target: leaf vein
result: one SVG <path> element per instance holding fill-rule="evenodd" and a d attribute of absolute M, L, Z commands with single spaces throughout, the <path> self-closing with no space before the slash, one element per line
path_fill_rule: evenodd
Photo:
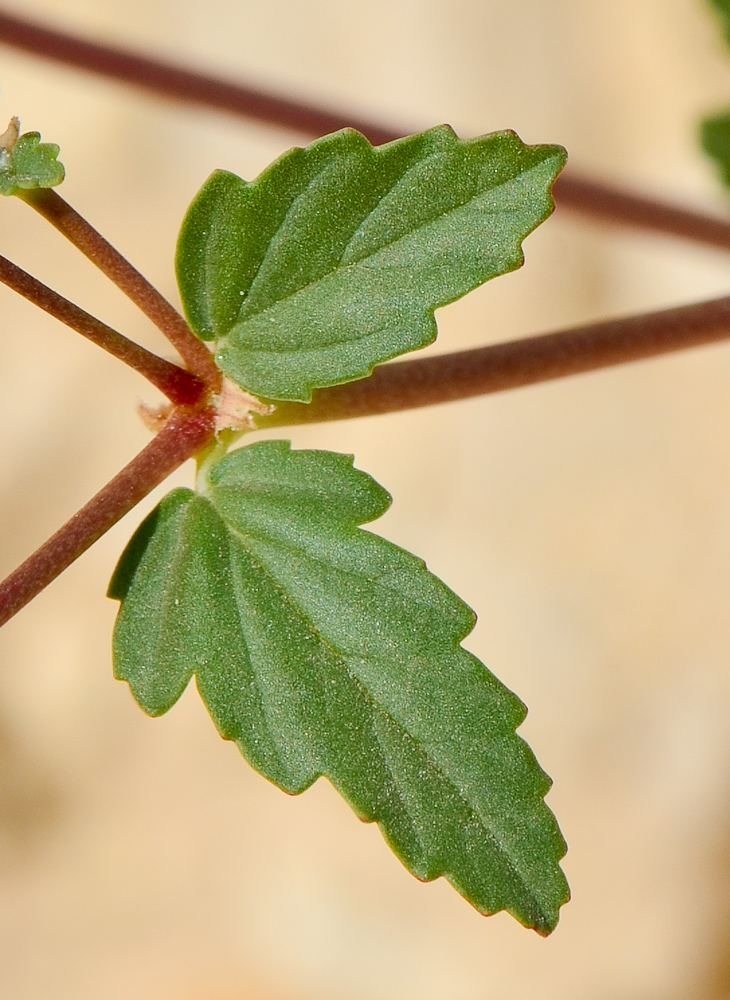
<path fill-rule="evenodd" d="M 408 740 L 416 751 L 449 787 L 453 789 L 471 816 L 475 817 L 480 827 L 502 857 L 507 866 L 531 898 L 535 899 L 527 877 L 522 874 L 497 832 L 488 825 L 488 818 L 474 807 L 460 786 L 428 752 L 423 743 L 419 740 L 377 700 L 364 683 L 352 670 L 346 652 L 333 643 L 321 630 L 268 565 L 262 563 L 251 548 L 245 534 L 228 525 L 230 531 L 245 548 L 268 576 L 282 596 L 282 600 L 307 622 L 320 643 L 336 657 L 349 679 L 354 683 L 375 712 L 382 713 Z M 400 802 L 404 799 L 395 780 L 396 789 Z M 378 740 L 384 759 L 389 759 L 382 745 Z M 412 820 L 413 815 L 404 802 L 403 807 Z M 321 771 L 316 777 L 326 776 L 331 781 L 331 776 Z M 454 641 L 454 650 L 461 644 Z M 388 771 L 394 772 L 388 763 Z"/>
<path fill-rule="evenodd" d="M 435 215 L 424 224 L 416 225 L 411 229 L 394 239 L 382 244 L 376 249 L 362 258 L 341 268 L 337 265 L 321 275 L 280 297 L 272 304 L 259 309 L 253 308 L 241 323 L 274 310 L 284 302 L 300 294 L 333 276 L 338 270 L 355 269 L 411 237 L 414 233 L 433 225 L 449 215 L 453 214 L 482 197 L 486 192 L 480 193 L 454 205 Z M 529 172 L 529 170 L 515 174 L 489 190 L 489 194 L 506 187 L 514 181 Z M 484 216 L 502 216 L 516 213 L 516 209 L 506 208 L 497 210 L 484 212 Z M 361 227 L 367 220 L 368 216 L 361 222 Z"/>
<path fill-rule="evenodd" d="M 272 246 L 276 240 L 280 238 L 281 234 L 292 216 L 313 186 L 317 183 L 324 174 L 331 172 L 337 167 L 337 162 L 324 163 L 323 168 L 315 173 L 293 199 L 270 237 L 263 255 L 252 277 L 246 294 L 243 298 L 241 305 L 242 310 L 254 290 L 256 282 L 264 266 L 273 255 Z M 258 315 L 266 310 L 254 311 L 250 315 Z"/>

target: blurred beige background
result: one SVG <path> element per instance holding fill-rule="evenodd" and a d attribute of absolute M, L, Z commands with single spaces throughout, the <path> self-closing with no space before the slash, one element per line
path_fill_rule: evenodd
<path fill-rule="evenodd" d="M 417 553 L 480 613 L 468 645 L 528 703 L 531 714 L 521 730 L 556 783 L 549 797 L 571 847 L 565 865 L 575 895 L 553 937 L 544 941 L 504 915 L 483 919 L 444 882 L 421 885 L 389 854 L 376 828 L 361 825 L 325 783 L 292 800 L 259 778 L 216 734 L 192 688 L 165 719 L 148 720 L 111 673 L 109 638 L 116 607 L 103 596 L 115 559 L 152 497 L 4 629 L 0 637 L 0 996 L 20 1000 L 502 1000 L 644 1000 L 730 998 L 730 345 L 434 409 L 294 431 L 294 444 L 351 451 L 397 498 L 378 530 Z M 730 103 L 730 56 L 701 0 L 374 0 L 360 5 L 334 0 L 125 0 L 25 0 L 22 10 L 60 25 L 408 128 L 450 121 L 464 136 L 511 126 L 528 142 L 563 142 L 573 167 L 712 210 L 728 210 L 711 170 L 694 148 L 699 115 Z M 179 222 L 190 199 L 213 167 L 227 167 L 249 178 L 301 137 L 181 106 L 0 48 L 0 119 L 19 113 L 24 126 L 60 143 L 69 175 L 62 192 L 169 295 L 175 295 L 171 261 Z M 0 532 L 0 573 L 12 569 L 149 439 L 134 411 L 137 400 L 156 398 L 139 378 L 24 302 L 0 288 Z M 526 242 L 527 268 L 486 286 L 441 315 L 442 351 L 728 292 L 730 257 L 663 239 L 614 231 L 560 212 Z M 74 250 L 18 202 L 0 204 L 0 250 L 126 333 L 164 351 L 153 330 Z"/>

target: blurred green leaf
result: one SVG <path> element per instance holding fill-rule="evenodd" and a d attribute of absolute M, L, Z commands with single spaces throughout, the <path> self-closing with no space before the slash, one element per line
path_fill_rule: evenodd
<path fill-rule="evenodd" d="M 708 0 L 709 5 L 716 11 L 722 21 L 724 33 L 730 44 L 730 0 Z"/>
<path fill-rule="evenodd" d="M 730 112 L 725 112 L 706 118 L 701 122 L 700 131 L 700 138 L 702 146 L 706 153 L 715 160 L 723 181 L 726 186 L 730 187 Z"/>

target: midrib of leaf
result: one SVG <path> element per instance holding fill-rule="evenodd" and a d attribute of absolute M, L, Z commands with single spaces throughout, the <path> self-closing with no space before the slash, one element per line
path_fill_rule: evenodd
<path fill-rule="evenodd" d="M 503 189 L 542 165 L 542 161 L 525 170 L 517 172 L 489 189 L 456 204 L 402 233 L 395 239 L 384 242 L 371 252 L 347 265 L 341 264 L 355 238 L 384 199 L 392 195 L 407 178 L 407 170 L 394 185 L 385 192 L 364 218 L 359 221 L 357 228 L 351 235 L 337 263 L 323 274 L 280 297 L 274 302 L 262 308 L 254 308 L 242 319 L 238 320 L 235 325 L 243 325 L 249 320 L 275 309 L 281 304 L 313 287 L 342 270 L 353 270 L 411 237 L 417 232 L 421 232 L 448 216 L 463 210 L 466 206 Z M 306 192 L 326 171 L 322 171 L 312 179 L 294 201 L 274 233 L 241 305 L 241 312 L 254 289 L 254 283 L 264 264 L 272 254 L 271 247 L 281 232 L 287 219 Z M 487 215 L 506 215 L 515 210 L 506 209 L 483 213 Z M 290 348 L 277 349 L 270 346 L 266 348 L 273 353 L 289 353 Z M 417 161 L 419 166 L 431 159 L 438 159 L 438 153 Z M 348 335 L 347 342 L 372 336 L 372 332 L 362 337 Z M 332 344 L 346 341 L 332 341 Z"/>
<path fill-rule="evenodd" d="M 340 165 L 335 161 L 329 163 L 311 178 L 292 201 L 277 227 L 272 234 L 265 251 L 251 279 L 247 293 L 242 299 L 241 310 L 255 289 L 256 282 L 262 269 L 271 257 L 273 244 L 280 239 L 289 220 L 313 186 L 327 173 L 335 170 Z M 288 295 L 276 301 L 282 301 L 312 284 L 316 284 L 319 279 L 307 283 Z M 250 313 L 251 316 L 260 315 L 272 306 L 268 306 Z"/>
<path fill-rule="evenodd" d="M 331 564 L 305 546 L 287 539 L 286 549 L 297 553 L 308 561 L 324 568 L 327 572 L 331 571 Z M 378 585 L 396 594 L 402 594 L 402 590 L 396 584 L 390 585 L 390 575 L 377 577 Z M 265 485 L 258 491 L 254 483 L 246 483 L 246 492 L 255 497 L 265 497 L 269 491 Z M 252 533 L 246 534 L 233 527 L 219 514 L 226 525 L 227 530 L 237 537 L 243 540 L 249 537 L 254 537 Z M 362 575 L 355 571 L 338 567 L 338 572 L 358 580 Z M 356 530 L 377 539 L 382 537 L 359 526 Z M 250 554 L 259 567 L 263 565 L 259 557 L 255 556 L 250 546 L 245 545 Z M 266 544 L 281 546 L 282 542 L 266 540 Z M 412 557 L 418 559 L 419 564 L 425 568 L 425 561 L 417 557 Z M 215 508 L 215 501 L 209 496 L 205 497 Z M 291 490 L 290 496 L 296 496 L 296 491 Z M 284 495 L 283 488 L 278 495 Z M 339 653 L 340 651 L 332 647 L 333 651 Z M 394 543 L 390 543 L 394 548 L 398 548 Z M 277 580 L 277 586 L 282 586 Z M 474 627 L 472 623 L 469 632 Z M 464 635 L 470 634 L 466 631 Z M 412 556 L 411 552 L 407 554 Z"/>
<path fill-rule="evenodd" d="M 415 163 L 397 180 L 395 184 L 381 195 L 377 202 L 360 222 L 356 229 L 351 235 L 338 263 L 338 268 L 346 256 L 352 244 L 370 218 L 386 199 L 393 197 L 401 186 L 407 181 L 410 170 L 431 160 L 438 159 L 440 154 L 436 152 Z M 487 192 L 482 192 L 477 195 L 464 200 L 444 211 L 438 212 L 417 226 L 402 234 L 395 240 L 387 241 L 379 245 L 377 249 L 361 258 L 354 260 L 351 264 L 357 264 L 362 262 L 406 238 L 416 231 L 426 228 L 445 216 L 453 213 L 483 196 Z M 528 173 L 535 167 L 531 167 L 527 170 L 518 171 L 489 189 L 489 193 L 497 191 Z"/>
<path fill-rule="evenodd" d="M 229 531 L 247 551 L 253 564 L 266 574 L 276 590 L 281 596 L 282 603 L 304 619 L 316 636 L 318 643 L 334 657 L 346 675 L 363 697 L 372 710 L 385 716 L 403 731 L 413 744 L 418 747 L 417 743 L 397 721 L 376 701 L 367 688 L 351 669 L 344 653 L 323 634 L 285 587 L 271 571 L 268 566 L 259 559 L 247 542 L 247 536 L 227 526 Z M 427 846 L 421 838 L 418 823 L 403 794 L 389 758 L 379 742 L 382 758 L 392 779 L 393 784 L 398 794 L 398 799 L 409 818 L 424 855 L 427 855 Z M 253 670 L 256 675 L 260 703 L 266 715 L 270 717 L 267 701 L 263 696 L 259 674 L 251 661 Z M 240 606 L 237 600 L 236 605 L 242 644 L 246 646 L 246 634 L 242 620 Z M 334 783 L 333 776 L 319 770 L 314 779 L 325 777 Z M 276 728 L 272 726 L 269 731 L 275 740 Z M 349 576 L 357 576 L 353 572 Z"/>
<path fill-rule="evenodd" d="M 529 897 L 535 901 L 540 908 L 542 919 L 549 920 L 547 915 L 530 886 L 528 879 L 513 860 L 498 832 L 487 824 L 487 818 L 471 804 L 467 794 L 438 761 L 429 755 L 422 742 L 413 736 L 405 725 L 374 697 L 361 679 L 353 672 L 345 652 L 329 640 L 299 603 L 294 598 L 267 564 L 258 557 L 248 541 L 249 536 L 232 527 L 224 520 L 228 530 L 246 550 L 253 562 L 267 575 L 282 598 L 282 602 L 295 611 L 310 627 L 321 645 L 331 652 L 347 676 L 361 693 L 373 712 L 383 715 L 404 734 L 416 751 L 439 776 L 454 790 L 468 812 L 474 817 L 490 841 L 494 845 Z M 427 856 L 428 848 L 420 836 L 418 821 L 408 806 L 397 776 L 392 767 L 386 748 L 378 741 L 382 757 L 392 778 L 401 803 Z M 314 557 L 306 549 L 287 542 L 286 548 L 301 552 L 306 558 L 325 566 L 329 564 Z M 339 569 L 342 574 L 358 580 L 363 575 L 352 571 Z M 259 681 L 257 686 L 262 707 L 266 708 Z M 333 782 L 333 776 L 320 772 L 318 776 L 324 776 Z M 241 625 L 242 640 L 245 646 L 245 631 Z M 240 622 L 240 609 L 236 601 Z"/>
<path fill-rule="evenodd" d="M 318 643 L 334 657 L 347 676 L 370 706 L 388 717 L 396 725 L 400 725 L 384 709 L 379 706 L 366 687 L 352 671 L 343 652 L 324 635 L 267 565 L 258 557 L 249 544 L 247 535 L 231 527 L 216 510 L 230 534 L 247 552 L 253 565 L 268 577 L 281 599 L 281 603 L 289 608 L 305 621 L 316 636 Z M 426 846 L 418 834 L 418 826 L 400 791 L 387 755 L 380 748 L 381 752 L 398 793 L 398 798 L 411 821 L 425 854 Z M 271 719 L 271 712 L 261 684 L 260 674 L 251 659 L 251 668 L 257 679 L 257 689 L 259 696 L 259 702 L 267 718 Z M 247 647 L 246 631 L 240 604 L 236 599 L 236 609 L 242 646 Z M 314 779 L 325 777 L 332 781 L 332 776 L 319 770 Z M 270 734 L 276 743 L 276 727 L 270 724 Z M 289 547 L 306 555 L 306 549 L 292 545 Z M 229 564 L 233 565 L 234 560 L 229 557 Z M 348 576 L 357 576 L 353 572 Z M 208 501 L 215 507 L 214 502 Z"/>
<path fill-rule="evenodd" d="M 260 673 L 256 668 L 253 659 L 248 655 L 252 674 L 256 677 L 256 690 L 260 707 L 263 715 L 266 719 L 271 745 L 277 747 L 276 728 L 272 723 L 272 712 L 270 698 L 266 697 L 266 689 L 261 683 Z M 248 649 L 241 606 L 237 598 L 235 603 L 238 628 L 241 644 L 244 649 Z M 253 563 L 261 572 L 266 574 L 273 579 L 267 568 L 254 554 L 247 545 L 246 547 Z M 231 543 L 229 538 L 228 551 L 228 564 L 231 570 L 231 580 L 235 581 L 234 561 L 231 550 Z M 230 536 L 237 535 L 223 519 L 212 501 L 208 497 L 204 498 L 209 502 L 223 522 Z M 292 604 L 290 597 L 274 580 L 275 584 L 281 593 L 285 603 Z M 277 753 L 280 769 L 284 769 L 285 763 L 282 759 L 281 755 Z"/>
<path fill-rule="evenodd" d="M 392 721 L 406 736 L 418 754 L 426 761 L 427 765 L 452 787 L 470 815 L 474 817 L 485 834 L 501 855 L 510 871 L 514 874 L 529 898 L 536 902 L 543 920 L 548 920 L 548 916 L 531 887 L 526 877 L 515 863 L 496 830 L 489 827 L 481 813 L 471 804 L 466 794 L 446 771 L 426 751 L 422 743 L 410 734 L 407 729 L 373 698 L 365 687 L 361 685 L 365 697 L 373 705 L 374 709 Z M 383 750 L 383 755 L 398 791 L 399 801 L 404 802 L 404 807 L 410 818 L 412 815 L 404 801 L 404 797 L 400 790 L 397 773 L 393 771 L 387 753 Z"/>

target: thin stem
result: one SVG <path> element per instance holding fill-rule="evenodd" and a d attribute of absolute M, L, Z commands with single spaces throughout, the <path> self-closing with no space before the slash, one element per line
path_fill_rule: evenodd
<path fill-rule="evenodd" d="M 173 403 L 183 406 L 192 406 L 200 402 L 207 390 L 205 383 L 191 373 L 143 348 L 51 289 L 4 257 L 0 256 L 0 281 L 143 375 L 163 392 Z"/>
<path fill-rule="evenodd" d="M 259 90 L 224 81 L 124 49 L 93 42 L 1 11 L 0 16 L 0 40 L 6 44 L 48 59 L 141 87 L 174 99 L 205 106 L 273 123 L 305 133 L 322 134 L 337 130 L 346 123 L 368 134 L 373 142 L 386 142 L 393 138 L 391 130 L 351 119 L 341 113 L 324 110 L 274 96 Z"/>
<path fill-rule="evenodd" d="M 687 209 L 598 181 L 576 175 L 571 171 L 558 177 L 553 189 L 557 205 L 590 216 L 605 222 L 628 226 L 672 236 L 723 250 L 730 250 L 730 222 L 701 212 Z"/>
<path fill-rule="evenodd" d="M 209 441 L 213 434 L 214 414 L 210 408 L 191 412 L 175 411 L 158 435 L 113 479 L 44 544 L 0 584 L 0 625 L 5 623 L 42 590 L 171 473 Z"/>
<path fill-rule="evenodd" d="M 257 428 L 264 428 L 341 419 L 399 411 L 501 391 L 638 360 L 730 338 L 730 296 L 707 302 L 592 324 L 568 330 L 430 358 L 379 366 L 369 379 L 315 391 L 311 404 L 280 402 L 271 416 L 256 417 Z"/>
<path fill-rule="evenodd" d="M 707 302 L 439 357 L 382 366 L 369 379 L 316 392 L 312 404 L 280 403 L 271 416 L 257 418 L 259 428 L 397 411 L 522 386 L 730 338 L 730 297 Z M 0 39 L 17 47 L 180 99 L 215 107 L 310 134 L 321 134 L 348 125 L 358 128 L 376 145 L 398 138 L 402 132 L 186 71 L 131 53 L 85 41 L 0 12 Z M 181 463 L 212 440 L 214 411 L 200 408 L 191 412 L 175 411 L 155 440 L 92 500 L 0 586 L 0 625 L 12 616 Z M 173 308 L 114 248 L 52 190 L 24 192 L 23 197 L 100 267 L 151 318 L 177 348 L 191 371 L 217 392 L 220 377 L 211 355 Z M 568 174 L 555 185 L 559 202 L 594 217 L 675 235 L 730 250 L 730 223 Z"/>
<path fill-rule="evenodd" d="M 163 333 L 176 349 L 190 371 L 217 392 L 220 387 L 221 376 L 209 350 L 192 332 L 183 318 L 149 281 L 54 190 L 40 188 L 17 192 L 18 196 L 37 211 L 75 245 L 141 309 Z"/>
<path fill-rule="evenodd" d="M 347 126 L 357 128 L 376 145 L 404 136 L 408 130 L 392 128 L 335 110 L 291 100 L 253 88 L 235 84 L 126 50 L 93 42 L 5 13 L 0 13 L 0 41 L 25 51 L 110 78 L 136 85 L 173 99 L 223 110 L 234 114 L 316 136 Z M 558 179 L 555 187 L 558 204 L 602 220 L 675 236 L 726 250 L 730 249 L 730 222 L 634 193 L 594 180 L 577 176 L 570 169 Z"/>

